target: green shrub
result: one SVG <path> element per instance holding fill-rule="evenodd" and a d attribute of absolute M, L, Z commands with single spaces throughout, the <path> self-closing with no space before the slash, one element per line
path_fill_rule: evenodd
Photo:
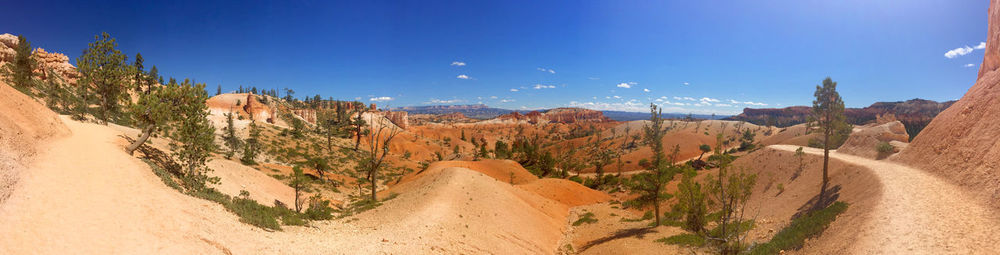
<path fill-rule="evenodd" d="M 750 254 L 776 254 L 783 250 L 787 250 L 798 249 L 802 247 L 806 239 L 819 235 L 835 220 L 838 215 L 847 209 L 848 204 L 840 201 L 837 201 L 829 207 L 809 213 L 792 221 L 789 225 L 776 234 L 769 242 L 756 245 L 751 249 Z"/>
<path fill-rule="evenodd" d="M 577 176 L 572 176 L 568 178 L 568 180 L 573 181 L 578 183 L 583 184 L 584 180 L 581 177 Z"/>
<path fill-rule="evenodd" d="M 273 208 L 262 205 L 252 199 L 241 197 L 236 198 L 233 198 L 232 203 L 226 208 L 241 217 L 240 221 L 248 224 L 267 229 L 278 230 L 282 230 L 277 220 L 277 213 Z"/>
<path fill-rule="evenodd" d="M 581 215 L 582 216 L 571 225 L 575 226 L 579 226 L 583 224 L 589 224 L 597 222 L 598 220 L 594 218 L 593 219 L 594 215 L 592 212 L 586 212 L 585 214 Z"/>
<path fill-rule="evenodd" d="M 878 156 L 879 158 L 883 158 L 889 155 L 894 152 L 895 148 L 894 146 L 887 142 L 881 142 L 876 145 L 876 151 L 878 152 Z"/>
<path fill-rule="evenodd" d="M 332 211 L 333 213 L 333 208 L 330 207 L 330 201 L 322 199 L 318 194 L 310 198 L 309 208 L 306 209 L 304 213 L 305 217 L 311 220 L 328 220 L 333 218 Z"/>

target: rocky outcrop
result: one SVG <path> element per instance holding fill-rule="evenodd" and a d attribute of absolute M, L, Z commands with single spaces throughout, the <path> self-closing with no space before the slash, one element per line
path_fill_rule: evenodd
<path fill-rule="evenodd" d="M 35 48 L 32 54 L 38 64 L 37 69 L 33 71 L 43 79 L 48 79 L 51 74 L 47 73 L 47 70 L 51 70 L 57 74 L 70 84 L 74 84 L 80 76 L 75 67 L 69 62 L 69 58 L 65 55 L 60 53 L 51 53 L 46 51 L 42 48 Z M 0 34 L 0 66 L 13 60 L 16 54 L 15 49 L 18 44 L 17 36 L 9 34 Z"/>
<path fill-rule="evenodd" d="M 852 133 L 842 146 L 837 149 L 838 152 L 874 159 L 879 159 L 899 151 L 899 147 L 888 153 L 880 153 L 876 147 L 881 143 L 897 144 L 892 141 L 904 143 L 909 142 L 909 137 L 903 124 L 897 120 L 882 124 L 872 124 L 860 127 L 856 131 Z"/>
<path fill-rule="evenodd" d="M 312 124 L 316 124 L 317 117 L 316 112 L 316 110 L 312 109 L 292 109 L 291 111 L 296 115 L 301 118 L 308 123 Z"/>
<path fill-rule="evenodd" d="M 275 121 L 275 115 L 276 111 L 271 107 L 260 102 L 254 94 L 247 94 L 243 108 L 244 112 L 250 116 L 252 120 L 263 120 L 274 125 Z"/>
<path fill-rule="evenodd" d="M 914 139 L 910 145 L 896 156 L 897 160 L 948 178 L 961 185 L 989 197 L 993 206 L 1000 206 L 1000 160 L 1000 122 L 1000 70 L 1000 32 L 1000 0 L 991 0 L 989 10 L 988 38 L 986 44 L 986 52 L 977 81 L 961 99 L 935 117 L 925 129 Z"/>
<path fill-rule="evenodd" d="M 527 122 L 532 124 L 547 123 L 570 123 L 593 122 L 609 122 L 614 121 L 604 115 L 600 111 L 578 108 L 557 108 L 542 112 L 538 111 L 532 111 L 522 115 L 518 112 L 514 112 L 497 117 L 497 120 L 503 122 Z"/>
<path fill-rule="evenodd" d="M 403 129 L 407 129 L 409 125 L 408 114 L 407 112 L 397 112 L 387 111 L 383 113 L 387 119 L 394 124 Z"/>

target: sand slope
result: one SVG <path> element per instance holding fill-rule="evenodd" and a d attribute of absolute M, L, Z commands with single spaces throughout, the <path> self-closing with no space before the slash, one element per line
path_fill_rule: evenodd
<path fill-rule="evenodd" d="M 52 138 L 59 137 L 70 133 L 55 114 L 33 99 L 0 81 L 0 108 L 4 109 L 0 113 L 0 207 L 16 187 L 20 174 L 24 169 L 31 157 L 35 155 L 37 147 Z"/>

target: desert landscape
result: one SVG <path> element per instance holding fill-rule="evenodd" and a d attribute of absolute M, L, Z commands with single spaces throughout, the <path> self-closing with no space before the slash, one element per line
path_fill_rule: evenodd
<path fill-rule="evenodd" d="M 996 254 L 1000 249 L 1000 140 L 1000 0 L 991 0 L 969 15 L 987 18 L 985 42 L 945 52 L 948 61 L 982 51 L 977 73 L 921 72 L 925 75 L 973 80 L 975 84 L 902 92 L 855 84 L 859 72 L 831 70 L 833 77 L 811 77 L 790 87 L 759 85 L 704 97 L 684 96 L 694 84 L 655 85 L 651 82 L 589 76 L 577 64 L 534 68 L 523 85 L 504 68 L 470 69 L 474 65 L 432 50 L 416 53 L 394 43 L 361 43 L 336 52 L 304 42 L 298 51 L 320 50 L 304 55 L 270 50 L 288 48 L 287 38 L 272 38 L 265 47 L 252 41 L 243 46 L 254 50 L 254 58 L 223 54 L 202 58 L 183 49 L 200 46 L 149 43 L 139 32 L 96 21 L 114 32 L 86 31 L 86 43 L 69 42 L 45 25 L 5 27 L 0 36 L 0 254 Z M 408 31 L 455 29 L 430 16 L 408 16 L 432 6 L 400 2 L 388 6 L 322 5 L 254 6 L 248 10 L 283 24 L 299 17 L 319 31 L 401 40 Z M 581 34 L 570 34 L 575 46 L 598 52 L 621 43 L 598 46 L 584 34 L 628 29 L 631 25 L 569 21 Z M 199 30 L 190 25 L 201 22 L 245 33 L 259 28 L 221 8 L 215 20 L 167 21 L 176 31 Z M 580 13 L 624 9 L 669 12 L 700 9 L 693 6 L 616 3 Z M 448 81 L 427 80 L 420 58 L 449 59 Z M 476 49 L 462 53 L 499 67 L 497 55 L 534 55 L 510 48 Z M 335 11 L 364 12 L 375 8 L 403 16 L 324 21 Z M 482 19 L 469 25 L 505 35 L 516 24 Z M 250 61 L 264 61 L 257 70 L 213 68 L 214 61 Z M 669 72 L 655 64 L 632 59 L 639 73 Z M 484 15 L 534 17 L 539 14 L 502 9 Z M 351 51 L 388 50 L 373 63 Z M 614 58 L 570 52 L 570 62 Z M 734 72 L 733 76 L 763 85 L 770 80 Z M 291 69 L 309 71 L 317 77 L 287 76 Z M 518 32 L 526 38 L 557 41 L 553 37 Z M 326 65 L 329 57 L 358 63 Z M 554 76 L 566 73 L 579 76 L 565 83 Z M 933 99 L 899 99 L 913 92 Z M 432 92 L 427 102 L 406 99 Z M 604 96 L 572 97 L 577 93 L 608 93 Z M 31 6 L 15 6 L 25 14 L 38 11 Z M 151 6 L 126 6 L 129 10 L 152 10 Z M 869 78 L 890 82 L 895 74 Z M 680 47 L 653 44 L 645 50 Z M 461 5 L 464 10 L 496 7 Z M 956 100 L 938 96 L 945 93 L 960 95 Z M 840 30 L 853 21 L 832 24 Z M 175 65 L 172 54 L 186 59 Z M 451 83 L 476 83 L 461 88 Z M 551 103 L 570 97 L 569 103 Z"/>

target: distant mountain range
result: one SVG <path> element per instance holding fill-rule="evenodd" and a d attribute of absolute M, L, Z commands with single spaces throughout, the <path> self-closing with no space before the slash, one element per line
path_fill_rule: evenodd
<path fill-rule="evenodd" d="M 422 106 L 412 106 L 393 108 L 392 111 L 404 111 L 410 114 L 433 114 L 437 115 L 455 113 L 461 113 L 470 118 L 477 119 L 491 119 L 499 116 L 516 112 L 522 114 L 526 114 L 531 111 L 520 111 L 497 108 L 492 108 L 483 104 L 474 104 L 470 105 L 444 105 Z M 608 118 L 618 121 L 622 121 L 645 120 L 650 118 L 649 112 L 605 111 L 600 111 Z M 729 115 L 708 115 L 694 114 L 690 117 L 698 119 L 720 119 L 730 117 Z M 664 113 L 664 117 L 678 119 L 687 117 L 689 114 L 675 113 Z"/>
<path fill-rule="evenodd" d="M 938 102 L 930 100 L 918 99 L 912 99 L 907 101 L 889 102 L 877 102 L 868 107 L 860 108 L 846 108 L 844 112 L 848 122 L 857 125 L 862 125 L 874 121 L 878 115 L 892 114 L 904 124 L 911 138 L 915 136 L 939 113 L 952 105 L 955 101 Z M 763 108 L 757 109 L 745 108 L 743 113 L 726 119 L 730 120 L 745 121 L 759 125 L 772 125 L 783 127 L 804 123 L 813 110 L 810 106 L 793 106 L 784 108 Z"/>

